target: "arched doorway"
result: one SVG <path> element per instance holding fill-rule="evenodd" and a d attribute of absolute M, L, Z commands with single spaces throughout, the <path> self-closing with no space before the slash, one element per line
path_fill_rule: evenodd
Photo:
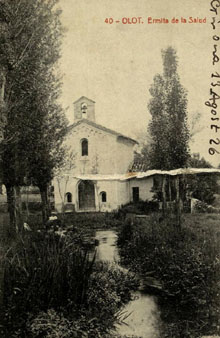
<path fill-rule="evenodd" d="M 95 209 L 95 187 L 93 182 L 88 180 L 84 180 L 79 183 L 78 188 L 79 207 L 80 210 L 88 210 Z"/>

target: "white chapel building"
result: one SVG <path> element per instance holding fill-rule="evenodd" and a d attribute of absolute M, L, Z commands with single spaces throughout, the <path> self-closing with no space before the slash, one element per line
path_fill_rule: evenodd
<path fill-rule="evenodd" d="M 87 97 L 83 96 L 74 102 L 74 123 L 69 128 L 66 144 L 70 150 L 72 161 L 69 166 L 69 168 L 65 170 L 55 178 L 53 183 L 54 187 L 55 207 L 57 212 L 65 211 L 86 212 L 101 212 L 117 210 L 120 206 L 133 201 L 152 199 L 152 194 L 153 176 L 146 177 L 142 179 L 137 179 L 137 173 L 130 173 L 129 170 L 133 162 L 134 156 L 134 148 L 138 142 L 133 139 L 115 131 L 96 123 L 95 114 L 95 102 Z"/>

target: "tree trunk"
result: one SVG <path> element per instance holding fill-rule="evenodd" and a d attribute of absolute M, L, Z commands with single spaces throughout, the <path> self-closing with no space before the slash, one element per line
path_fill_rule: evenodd
<path fill-rule="evenodd" d="M 180 177 L 178 176 L 175 177 L 176 193 L 176 219 L 177 227 L 180 228 L 181 226 L 181 202 L 180 185 Z"/>
<path fill-rule="evenodd" d="M 0 143 L 3 138 L 4 140 L 4 130 L 6 123 L 7 118 L 6 114 L 5 99 L 5 94 L 6 76 L 6 72 L 4 68 L 2 68 L 0 72 Z"/>
<path fill-rule="evenodd" d="M 166 185 L 166 176 L 164 175 L 162 175 L 162 208 L 164 218 L 166 215 L 167 208 L 166 193 L 165 189 Z"/>
<path fill-rule="evenodd" d="M 23 230 L 23 225 L 22 208 L 21 191 L 21 190 L 20 186 L 15 186 L 15 197 L 16 197 L 15 201 L 16 213 L 16 217 L 18 232 L 22 232 Z"/>
<path fill-rule="evenodd" d="M 169 176 L 168 185 L 169 183 L 168 187 L 169 191 L 169 202 L 173 201 L 172 200 L 172 196 L 171 185 L 172 180 L 171 176 Z"/>
<path fill-rule="evenodd" d="M 4 322 L 4 264 L 3 260 L 4 250 L 3 245 L 4 244 L 0 243 L 1 247 L 0 248 L 0 337 L 3 337 L 4 332 L 3 328 Z"/>
<path fill-rule="evenodd" d="M 7 196 L 8 210 L 10 219 L 10 223 L 9 234 L 10 236 L 14 237 L 16 233 L 21 232 L 22 232 L 23 228 L 22 211 L 21 195 L 20 190 L 20 186 L 16 186 L 6 185 Z"/>
<path fill-rule="evenodd" d="M 42 216 L 43 224 L 45 225 L 49 217 L 50 213 L 50 209 L 48 197 L 48 185 L 46 184 L 43 186 L 41 186 L 39 187 L 41 195 L 42 209 Z"/>
<path fill-rule="evenodd" d="M 28 218 L 30 213 L 29 210 L 29 186 L 26 186 L 26 193 L 25 204 L 27 216 L 27 220 Z"/>

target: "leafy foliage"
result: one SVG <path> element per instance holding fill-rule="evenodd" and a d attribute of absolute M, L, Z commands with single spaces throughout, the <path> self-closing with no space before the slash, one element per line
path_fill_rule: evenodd
<path fill-rule="evenodd" d="M 149 155 L 150 162 L 153 169 L 166 169 L 166 170 L 185 167 L 188 156 L 188 147 L 189 133 L 187 125 L 187 103 L 186 92 L 180 83 L 179 77 L 177 73 L 177 59 L 176 52 L 172 47 L 168 47 L 166 50 L 162 51 L 163 65 L 163 75 L 156 75 L 154 78 L 154 82 L 150 89 L 152 97 L 148 105 L 152 118 L 148 128 L 151 139 L 151 147 Z"/>
<path fill-rule="evenodd" d="M 115 308 L 119 308 L 122 302 L 124 303 L 129 300 L 131 295 L 131 291 L 136 289 L 138 285 L 138 281 L 133 273 L 120 269 L 116 266 L 114 264 L 110 265 L 106 263 L 102 263 L 97 265 L 92 276 L 90 280 L 89 290 L 88 303 L 92 310 L 94 315 L 98 316 L 98 314 L 102 312 L 103 320 L 108 317 L 107 312 L 114 314 Z M 102 308 L 107 305 L 106 309 Z M 120 282 L 123 281 L 123 283 Z M 111 290 L 111 292 L 108 291 Z"/>
<path fill-rule="evenodd" d="M 4 69 L 5 84 L 3 97 L 7 120 L 4 130 L 4 138 L 8 140 L 3 147 L 2 159 L 3 181 L 7 188 L 23 185 L 26 177 L 42 190 L 46 190 L 46 186 L 53 176 L 54 169 L 62 162 L 64 150 L 61 144 L 66 132 L 66 120 L 61 106 L 58 102 L 60 91 L 60 79 L 55 67 L 60 54 L 60 44 L 62 33 L 60 18 L 60 12 L 56 6 L 57 0 L 39 0 L 35 1 L 23 0 L 8 1 L 2 0 L 0 4 L 2 20 L 0 34 L 1 43 L 0 52 L 0 68 Z"/>
<path fill-rule="evenodd" d="M 191 193 L 192 197 L 197 199 L 208 204 L 211 204 L 215 199 L 215 198 L 214 194 L 217 193 L 218 186 L 217 182 L 218 178 L 218 176 L 214 174 L 207 175 L 207 174 L 202 175 L 200 174 L 201 175 L 196 175 L 188 177 L 187 180 L 188 188 Z M 191 156 L 191 158 L 189 158 L 188 163 L 189 167 L 198 168 L 212 168 L 212 165 L 203 158 L 200 159 L 199 154 L 197 156 Z"/>
<path fill-rule="evenodd" d="M 40 312 L 33 320 L 28 323 L 29 330 L 34 337 L 41 337 L 60 338 L 64 338 L 79 337 L 79 332 L 77 332 L 77 328 L 73 324 L 73 323 L 64 317 L 63 314 L 58 314 L 55 310 L 51 309 L 46 312 Z"/>
<path fill-rule="evenodd" d="M 220 272 L 219 239 L 217 228 L 218 217 L 213 221 L 206 217 L 203 222 L 197 215 L 195 219 L 191 215 L 180 231 L 176 227 L 165 222 L 158 222 L 156 218 L 152 218 L 142 226 L 130 226 L 129 229 L 123 229 L 119 238 L 120 249 L 124 264 L 129 265 L 132 270 L 140 273 L 143 277 L 151 272 L 151 275 L 161 282 L 163 287 L 162 296 L 159 300 L 162 311 L 162 320 L 163 318 L 167 326 L 163 337 L 187 337 L 196 338 L 204 334 L 219 334 L 219 330 L 220 316 L 219 312 L 220 302 L 220 293 L 219 276 Z M 214 231 L 213 224 L 216 224 L 216 231 Z"/>
<path fill-rule="evenodd" d="M 120 216 L 123 216 L 124 219 L 127 213 L 140 214 L 144 215 L 143 214 L 147 215 L 158 210 L 159 208 L 159 204 L 155 201 L 151 201 L 145 200 L 147 201 L 141 201 L 141 200 L 135 203 L 133 202 L 120 206 L 122 207 L 119 209 L 117 214 L 120 219 Z"/>
<path fill-rule="evenodd" d="M 5 129 L 5 136 L 12 137 L 11 141 L 6 147 L 3 158 L 7 172 L 4 179 L 5 183 L 22 184 L 24 176 L 31 173 L 30 169 L 39 171 L 37 178 L 46 167 L 53 168 L 59 153 L 60 144 L 64 133 L 65 120 L 60 106 L 56 101 L 60 92 L 60 83 L 54 69 L 55 64 L 59 57 L 60 53 L 60 44 L 61 28 L 59 20 L 59 11 L 52 9 L 57 1 L 32 1 L 22 0 L 10 2 L 1 1 L 1 5 L 5 18 L 5 27 L 6 31 L 1 49 L 2 62 L 4 61 L 7 68 L 7 80 L 5 92 L 5 98 L 7 109 L 7 125 Z M 49 164 L 53 157 L 53 163 Z"/>
<path fill-rule="evenodd" d="M 103 337 L 102 333 L 108 332 L 116 319 L 121 305 L 130 298 L 130 290 L 134 289 L 138 283 L 133 274 L 125 271 L 120 270 L 116 267 L 107 264 L 94 262 L 94 253 L 89 253 L 87 247 L 83 243 L 83 238 L 80 231 L 73 230 L 64 235 L 58 231 L 49 233 L 31 232 L 13 248 L 9 251 L 5 260 L 5 328 L 8 336 L 23 337 L 27 336 L 40 337 L 51 337 L 55 336 L 62 337 L 72 337 L 77 332 L 76 338 L 88 333 L 90 338 Z M 66 335 L 61 335 L 64 329 Z"/>
<path fill-rule="evenodd" d="M 6 318 L 7 325 L 13 329 L 14 325 L 24 327 L 28 312 L 35 314 L 39 311 L 45 311 L 50 308 L 59 309 L 65 306 L 69 309 L 76 309 L 84 301 L 86 284 L 88 279 L 92 272 L 92 267 L 93 261 L 89 262 L 87 253 L 82 252 L 77 244 L 78 236 L 72 239 L 71 243 L 68 239 L 61 238 L 55 234 L 47 234 L 36 233 L 27 236 L 25 240 L 17 244 L 14 254 L 6 259 L 5 270 L 5 290 Z"/>
<path fill-rule="evenodd" d="M 206 202 L 201 201 L 197 200 L 194 207 L 193 211 L 200 213 L 220 213 L 220 209 L 207 204 Z"/>

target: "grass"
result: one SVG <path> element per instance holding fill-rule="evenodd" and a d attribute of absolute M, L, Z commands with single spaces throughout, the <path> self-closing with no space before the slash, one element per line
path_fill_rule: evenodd
<path fill-rule="evenodd" d="M 72 225 L 76 225 L 76 227 L 79 223 L 81 227 L 85 229 L 110 229 L 119 227 L 121 225 L 121 221 L 117 219 L 117 213 L 110 213 L 106 212 L 104 213 L 96 212 L 94 213 L 67 213 L 63 215 L 62 214 L 58 215 L 59 219 L 61 219 L 62 223 L 66 226 Z"/>
<path fill-rule="evenodd" d="M 1 241 L 5 241 L 7 236 L 7 231 L 9 224 L 9 217 L 8 213 L 0 213 L 0 237 Z"/>
<path fill-rule="evenodd" d="M 36 214 L 29 223 L 33 230 L 11 248 L 5 262 L 5 306 L 7 337 L 72 337 L 76 334 L 80 337 L 86 332 L 90 332 L 90 337 L 107 337 L 107 329 L 111 327 L 116 319 L 121 305 L 129 299 L 131 290 L 136 287 L 137 283 L 133 275 L 125 275 L 111 267 L 101 264 L 91 263 L 86 252 L 82 250 L 82 234 L 91 233 L 91 229 L 119 228 L 119 244 L 123 264 L 129 266 L 131 270 L 140 275 L 152 276 L 162 283 L 164 293 L 159 298 L 163 323 L 162 330 L 163 338 L 197 338 L 203 335 L 220 334 L 220 318 L 219 314 L 220 304 L 220 286 L 219 282 L 220 272 L 220 230 L 219 225 L 220 215 L 212 214 L 189 214 L 183 215 L 183 224 L 181 232 L 177 230 L 173 221 L 160 221 L 160 217 L 152 215 L 132 226 L 128 222 L 124 222 L 114 214 L 66 214 L 62 219 L 63 225 L 68 226 L 72 225 L 74 230 L 68 240 L 45 233 L 41 234 L 34 230 L 38 228 Z M 0 215 L 2 221 L 7 222 L 7 215 Z"/>
<path fill-rule="evenodd" d="M 184 337 L 197 338 L 202 335 L 216 334 L 220 334 L 220 286 L 219 282 L 220 272 L 220 236 L 219 227 L 220 215 L 207 214 L 207 215 L 189 215 L 184 215 L 184 222 L 181 230 L 177 230 L 173 221 L 167 220 L 162 222 L 158 222 L 158 217 L 153 216 L 140 225 L 128 225 L 123 227 L 119 235 L 119 243 L 123 263 L 142 276 L 147 276 L 151 271 L 151 275 L 162 284 L 163 290 L 159 300 L 161 310 L 162 318 L 164 322 L 163 333 L 163 337 L 168 337 L 179 338 Z"/>
<path fill-rule="evenodd" d="M 70 226 L 77 227 L 80 223 L 80 227 L 86 230 L 91 229 L 100 229 L 117 228 L 121 225 L 121 221 L 117 217 L 117 213 L 66 213 L 64 214 L 58 214 L 57 216 L 61 223 L 64 228 Z M 44 229 L 44 227 L 42 224 L 42 214 L 38 210 L 34 212 L 30 212 L 28 216 L 24 211 L 22 216 L 24 222 L 28 223 L 32 230 Z M 0 232 L 1 230 L 1 226 L 4 231 L 9 225 L 9 213 L 0 213 Z M 4 230 L 3 228 L 4 224 Z"/>
<path fill-rule="evenodd" d="M 92 255 L 82 247 L 82 230 L 69 231 L 66 236 L 61 237 L 52 232 L 29 232 L 19 239 L 8 251 L 4 259 L 4 279 L 5 283 L 4 302 L 4 315 L 5 337 L 33 338 L 44 337 L 82 337 L 88 334 L 90 338 L 104 337 L 112 327 L 119 314 L 120 306 L 130 299 L 130 291 L 136 287 L 138 283 L 133 274 L 119 270 L 114 266 L 102 263 L 96 263 L 94 254 Z"/>

